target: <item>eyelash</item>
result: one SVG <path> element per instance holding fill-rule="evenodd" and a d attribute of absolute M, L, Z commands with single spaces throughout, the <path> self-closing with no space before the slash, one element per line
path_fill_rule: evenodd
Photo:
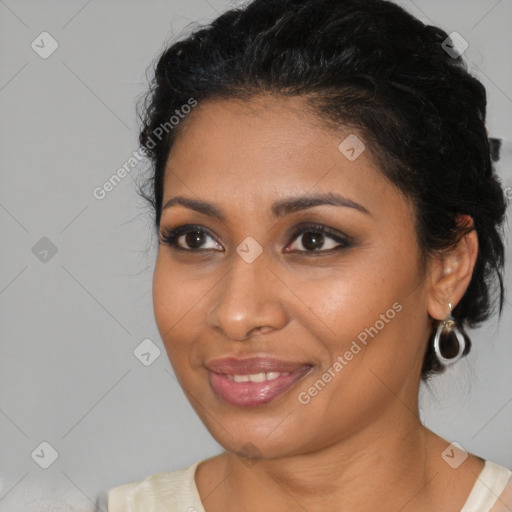
<path fill-rule="evenodd" d="M 312 223 L 310 224 L 298 226 L 292 233 L 291 240 L 288 245 L 305 233 L 313 233 L 323 235 L 339 243 L 339 246 L 326 250 L 295 250 L 290 252 L 306 253 L 315 256 L 321 254 L 328 254 L 343 249 L 347 249 L 354 246 L 348 237 L 341 236 L 332 232 L 324 224 L 318 224 Z M 176 250 L 194 253 L 211 251 L 216 249 L 187 249 L 178 246 L 177 241 L 182 235 L 191 232 L 198 232 L 206 234 L 218 243 L 214 236 L 205 228 L 198 225 L 188 224 L 171 228 L 162 228 L 161 233 L 161 238 L 160 242 L 165 244 Z"/>

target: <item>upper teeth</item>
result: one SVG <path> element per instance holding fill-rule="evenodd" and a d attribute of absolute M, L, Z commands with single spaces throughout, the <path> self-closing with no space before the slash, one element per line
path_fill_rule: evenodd
<path fill-rule="evenodd" d="M 230 380 L 234 380 L 236 382 L 263 382 L 267 380 L 273 380 L 280 376 L 287 375 L 291 372 L 263 372 L 259 373 L 245 375 L 226 375 Z"/>

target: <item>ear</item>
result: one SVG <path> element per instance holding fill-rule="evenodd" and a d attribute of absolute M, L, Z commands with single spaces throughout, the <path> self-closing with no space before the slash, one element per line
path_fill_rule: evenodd
<path fill-rule="evenodd" d="M 430 283 L 427 301 L 427 311 L 432 318 L 440 320 L 445 318 L 449 313 L 448 303 L 452 304 L 453 310 L 465 294 L 470 282 L 478 253 L 478 238 L 475 228 L 463 236 L 456 245 L 438 253 L 433 257 L 430 263 Z M 473 220 L 469 215 L 459 215 L 456 222 L 460 225 L 474 225 Z"/>

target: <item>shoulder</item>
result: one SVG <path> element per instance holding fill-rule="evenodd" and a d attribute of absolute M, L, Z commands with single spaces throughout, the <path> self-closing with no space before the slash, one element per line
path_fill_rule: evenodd
<path fill-rule="evenodd" d="M 153 474 L 140 481 L 122 484 L 109 490 L 107 497 L 107 512 L 113 512 L 158 512 L 162 511 L 169 512 L 185 510 L 202 509 L 194 479 L 196 468 L 201 460 L 193 464 L 178 470 Z"/>
<path fill-rule="evenodd" d="M 500 465 L 494 463 L 490 461 L 486 461 L 489 463 L 491 470 L 491 477 L 487 483 L 491 485 L 494 483 L 495 486 L 494 491 L 496 498 L 496 502 L 490 510 L 490 512 L 510 512 L 512 509 L 512 470 Z"/>
<path fill-rule="evenodd" d="M 481 472 L 477 477 L 475 484 L 461 512 L 510 512 L 512 509 L 512 471 L 505 467 L 495 463 L 489 460 L 485 460 L 485 465 Z"/>

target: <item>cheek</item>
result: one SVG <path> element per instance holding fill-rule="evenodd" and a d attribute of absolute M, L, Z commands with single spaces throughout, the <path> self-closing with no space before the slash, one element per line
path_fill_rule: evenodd
<path fill-rule="evenodd" d="M 414 319 L 416 308 L 421 302 L 421 285 L 411 294 L 417 284 L 418 270 L 412 258 L 401 256 L 383 248 L 379 251 L 374 249 L 364 254 L 358 253 L 357 257 L 335 268 L 331 267 L 326 275 L 304 276 L 300 279 L 288 276 L 290 287 L 301 299 L 292 315 L 298 318 L 307 331 L 317 340 L 321 355 L 322 371 L 326 371 L 340 355 L 344 360 L 344 374 L 356 380 L 361 378 L 360 368 L 369 368 L 377 372 L 388 373 L 395 370 L 399 373 L 407 373 L 410 369 L 411 362 L 417 359 L 421 344 L 414 341 L 422 338 L 417 331 L 418 318 Z"/>
<path fill-rule="evenodd" d="M 291 271 L 286 277 L 286 281 L 290 288 L 299 299 L 294 313 L 314 336 L 322 341 L 334 352 L 355 337 L 367 327 L 379 319 L 379 315 L 389 309 L 397 299 L 397 283 L 382 277 L 387 274 L 381 263 L 366 261 L 358 255 L 358 261 L 346 261 L 336 267 L 332 266 L 321 273 L 316 270 L 309 275 L 304 274 L 299 277 Z"/>
<path fill-rule="evenodd" d="M 165 270 L 165 266 L 159 253 L 155 266 L 153 277 L 152 289 L 153 307 L 155 319 L 161 336 L 164 343 L 166 338 L 164 335 L 172 324 L 173 304 L 175 297 L 171 292 L 173 288 L 172 284 L 172 273 Z"/>
<path fill-rule="evenodd" d="M 155 266 L 152 288 L 153 306 L 155 320 L 162 340 L 169 353 L 170 345 L 179 346 L 179 340 L 185 339 L 183 330 L 191 327 L 190 316 L 194 314 L 194 308 L 198 306 L 201 296 L 199 283 L 189 279 L 185 280 L 182 273 L 176 271 L 172 266 L 172 262 L 168 262 L 165 257 L 159 254 Z"/>

